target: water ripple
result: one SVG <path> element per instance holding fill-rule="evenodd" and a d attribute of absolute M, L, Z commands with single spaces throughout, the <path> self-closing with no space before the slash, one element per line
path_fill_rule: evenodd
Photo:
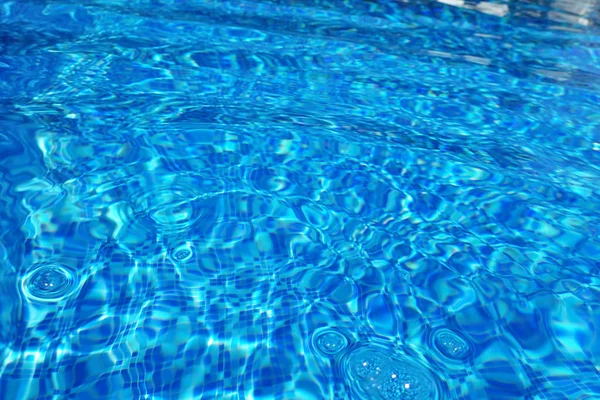
<path fill-rule="evenodd" d="M 435 400 L 439 398 L 439 390 L 433 376 L 423 367 L 417 363 L 399 355 L 389 354 L 377 346 L 366 346 L 354 350 L 346 356 L 343 362 L 344 373 L 354 390 L 357 397 L 363 399 L 375 399 L 390 400 L 394 399 Z"/>
<path fill-rule="evenodd" d="M 66 298 L 71 295 L 78 285 L 77 278 L 74 272 L 64 266 L 51 264 L 43 264 L 32 267 L 25 275 L 22 280 L 22 288 L 24 295 L 32 301 L 51 302 L 58 302 Z"/>
<path fill-rule="evenodd" d="M 596 0 L 538 2 L 438 1 L 379 2 L 303 0 L 153 2 L 160 12 L 139 1 L 23 1 L 2 3 L 0 15 L 0 284 L 4 295 L 0 315 L 0 397 L 190 398 L 194 397 L 313 398 L 544 398 L 558 392 L 582 399 L 600 392 L 594 361 L 598 356 L 596 308 L 600 299 L 598 280 L 600 175 L 598 14 Z"/>

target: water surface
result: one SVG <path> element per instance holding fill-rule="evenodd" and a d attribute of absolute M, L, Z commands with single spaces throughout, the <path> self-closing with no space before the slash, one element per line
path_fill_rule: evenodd
<path fill-rule="evenodd" d="M 0 399 L 474 399 L 600 399 L 600 14 L 597 0 L 519 1 L 319 1 L 199 1 L 151 0 L 43 1 L 0 1 Z"/>

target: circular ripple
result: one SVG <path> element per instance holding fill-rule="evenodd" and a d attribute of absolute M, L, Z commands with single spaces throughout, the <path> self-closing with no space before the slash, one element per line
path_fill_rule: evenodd
<path fill-rule="evenodd" d="M 180 263 L 185 262 L 192 258 L 193 253 L 192 250 L 191 246 L 187 244 L 183 244 L 175 248 L 171 253 L 171 258 L 176 262 Z"/>
<path fill-rule="evenodd" d="M 72 293 L 76 286 L 76 278 L 74 272 L 63 266 L 55 264 L 45 264 L 33 267 L 24 277 L 22 281 L 22 290 L 26 297 L 32 300 L 47 302 L 56 302 L 60 301 Z"/>
<path fill-rule="evenodd" d="M 445 329 L 440 329 L 433 334 L 433 343 L 436 349 L 444 356 L 453 360 L 462 360 L 468 357 L 471 353 L 472 347 L 468 341 L 451 330 Z"/>
<path fill-rule="evenodd" d="M 338 354 L 346 348 L 348 344 L 347 338 L 342 334 L 336 331 L 332 330 L 326 330 L 318 333 L 314 335 L 313 340 L 314 347 L 322 354 L 328 356 L 332 356 Z"/>
<path fill-rule="evenodd" d="M 138 205 L 144 209 L 150 219 L 158 226 L 165 230 L 181 231 L 186 228 L 198 218 L 193 207 L 191 196 L 185 193 L 179 191 L 160 190 L 149 193 L 141 198 Z"/>
<path fill-rule="evenodd" d="M 383 350 L 373 346 L 358 348 L 346 357 L 343 369 L 349 382 L 360 399 L 401 400 L 434 400 L 438 398 L 438 388 L 435 380 L 427 368 L 403 356 L 386 354 Z"/>
<path fill-rule="evenodd" d="M 206 199 L 207 193 L 205 189 L 211 184 L 197 177 L 170 174 L 162 176 L 140 176 L 136 191 L 131 196 L 131 206 L 136 219 L 142 216 L 142 220 L 147 221 L 162 233 L 179 233 L 189 230 L 193 224 L 205 215 L 209 206 Z M 149 191 L 145 188 L 154 188 Z"/>

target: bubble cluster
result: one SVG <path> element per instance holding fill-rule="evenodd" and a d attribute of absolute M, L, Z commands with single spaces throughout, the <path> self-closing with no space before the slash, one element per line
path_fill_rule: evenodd
<path fill-rule="evenodd" d="M 398 400 L 434 400 L 438 398 L 438 390 L 436 382 L 428 369 L 413 361 L 403 356 L 386 354 L 382 349 L 374 346 L 366 346 L 358 349 L 348 355 L 344 365 L 347 377 L 358 398 L 363 399 Z"/>
<path fill-rule="evenodd" d="M 171 256 L 174 261 L 180 263 L 187 261 L 192 258 L 193 253 L 190 245 L 186 244 L 184 244 L 177 247 L 172 251 Z"/>
<path fill-rule="evenodd" d="M 339 332 L 332 330 L 326 330 L 317 333 L 313 339 L 315 348 L 324 355 L 328 356 L 332 356 L 338 354 L 344 350 L 348 345 L 348 341 L 346 337 Z"/>
<path fill-rule="evenodd" d="M 434 333 L 433 340 L 434 345 L 441 354 L 446 357 L 453 360 L 462 360 L 468 357 L 471 353 L 472 348 L 467 340 L 466 340 L 453 331 L 446 329 L 440 329 Z"/>
<path fill-rule="evenodd" d="M 75 274 L 69 269 L 63 266 L 54 264 L 43 264 L 34 267 L 27 272 L 22 281 L 22 289 L 25 296 L 30 299 L 35 301 L 50 302 L 56 302 L 61 300 L 70 295 L 75 288 L 76 280 Z"/>

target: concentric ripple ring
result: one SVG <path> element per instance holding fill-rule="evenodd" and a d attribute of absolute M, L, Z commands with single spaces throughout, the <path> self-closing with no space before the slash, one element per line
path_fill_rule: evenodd
<path fill-rule="evenodd" d="M 342 352 L 348 345 L 348 339 L 341 333 L 334 330 L 327 329 L 323 331 L 317 332 L 313 337 L 313 345 L 316 350 L 320 353 L 326 356 L 333 356 Z"/>
<path fill-rule="evenodd" d="M 77 278 L 75 273 L 69 268 L 65 266 L 57 264 L 39 264 L 32 267 L 25 275 L 22 280 L 22 291 L 25 296 L 32 301 L 45 302 L 58 302 L 64 299 L 73 293 L 77 287 Z"/>

